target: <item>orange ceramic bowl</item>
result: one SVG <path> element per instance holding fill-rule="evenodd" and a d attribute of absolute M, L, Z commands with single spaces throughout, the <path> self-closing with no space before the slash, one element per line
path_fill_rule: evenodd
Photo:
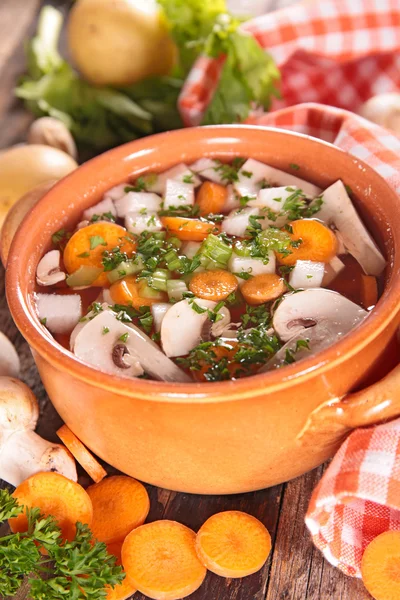
<path fill-rule="evenodd" d="M 304 136 L 275 129 L 245 126 L 217 126 L 182 130 L 150 137 L 114 149 L 85 164 L 53 187 L 24 220 L 12 244 L 7 267 L 7 294 L 11 311 L 17 325 L 31 347 L 46 390 L 63 420 L 90 449 L 113 466 L 141 480 L 174 490 L 197 493 L 236 493 L 259 489 L 293 478 L 317 466 L 333 454 L 344 437 L 352 428 L 400 415 L 400 376 L 396 369 L 383 380 L 364 391 L 346 395 L 363 381 L 382 360 L 388 364 L 386 351 L 399 323 L 400 297 L 400 203 L 394 191 L 369 167 L 331 145 Z M 292 163 L 300 164 L 302 177 L 324 188 L 340 178 L 351 187 L 357 198 L 357 207 L 388 258 L 385 288 L 376 308 L 363 324 L 335 345 L 315 356 L 279 370 L 232 382 L 176 384 L 136 379 L 128 380 L 98 371 L 76 359 L 71 353 L 56 343 L 37 318 L 33 294 L 36 265 L 49 246 L 51 234 L 63 227 L 70 227 L 77 222 L 83 210 L 97 202 L 108 188 L 147 171 L 162 171 L 181 161 L 190 163 L 203 156 L 230 160 L 235 156 L 252 157 L 284 170 Z"/>

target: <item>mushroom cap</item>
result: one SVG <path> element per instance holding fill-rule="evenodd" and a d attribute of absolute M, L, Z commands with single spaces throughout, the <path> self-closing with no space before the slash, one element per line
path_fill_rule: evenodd
<path fill-rule="evenodd" d="M 18 377 L 20 372 L 20 360 L 16 350 L 14 346 L 10 340 L 6 337 L 7 336 L 0 331 L 0 376 Z"/>
<path fill-rule="evenodd" d="M 37 400 L 31 389 L 21 381 L 10 377 L 0 376 L 0 440 L 1 442 L 11 434 L 16 431 L 22 430 L 34 430 L 36 426 L 39 416 L 39 408 Z"/>
<path fill-rule="evenodd" d="M 51 250 L 44 255 L 37 265 L 36 277 L 38 285 L 45 286 L 54 285 L 59 282 L 65 280 L 66 276 L 65 272 L 61 271 L 60 266 L 61 254 L 59 250 Z"/>
<path fill-rule="evenodd" d="M 314 288 L 283 296 L 283 299 L 274 312 L 273 319 L 273 327 L 282 341 L 288 341 L 295 335 L 317 324 L 323 324 L 329 331 L 335 331 L 338 337 L 347 333 L 367 316 L 368 312 L 338 293 L 324 288 Z"/>
<path fill-rule="evenodd" d="M 203 333 L 203 327 L 209 318 L 207 309 L 212 311 L 218 303 L 198 298 L 189 299 L 184 299 L 171 306 L 171 307 L 165 315 L 161 327 L 161 343 L 165 354 L 169 357 L 183 356 L 187 354 L 197 345 L 202 341 Z M 199 314 L 192 306 L 192 301 L 202 309 L 206 309 Z M 228 319 L 230 322 L 230 313 Z M 228 322 L 225 321 L 225 327 Z"/>

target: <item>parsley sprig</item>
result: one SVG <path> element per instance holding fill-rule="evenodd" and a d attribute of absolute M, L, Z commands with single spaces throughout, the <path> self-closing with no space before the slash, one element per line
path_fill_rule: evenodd
<path fill-rule="evenodd" d="M 65 598 L 80 600 L 107 598 L 105 585 L 115 586 L 125 578 L 121 567 L 115 565 L 116 558 L 108 553 L 106 545 L 95 540 L 88 526 L 77 522 L 75 538 L 71 541 L 63 540 L 60 529 L 53 517 L 43 517 L 38 508 L 25 508 L 29 529 L 24 533 L 13 533 L 0 538 L 0 595 L 5 598 L 13 597 L 18 591 L 23 583 L 28 582 L 29 596 L 32 600 L 58 600 Z M 0 521 L 19 516 L 24 510 L 10 494 L 7 489 L 0 491 Z M 42 554 L 39 548 L 45 548 L 47 555 Z"/>

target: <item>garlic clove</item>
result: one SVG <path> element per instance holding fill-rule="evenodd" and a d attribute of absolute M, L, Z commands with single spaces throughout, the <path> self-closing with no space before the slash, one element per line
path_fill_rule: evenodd
<path fill-rule="evenodd" d="M 51 146 L 61 150 L 73 157 L 75 160 L 78 157 L 77 148 L 74 140 L 69 130 L 63 122 L 53 117 L 42 117 L 33 122 L 28 132 L 27 140 L 29 144 L 41 144 Z"/>
<path fill-rule="evenodd" d="M 20 360 L 18 355 L 14 346 L 8 338 L 0 331 L 0 376 L 7 376 L 16 378 L 19 376 L 20 368 Z"/>

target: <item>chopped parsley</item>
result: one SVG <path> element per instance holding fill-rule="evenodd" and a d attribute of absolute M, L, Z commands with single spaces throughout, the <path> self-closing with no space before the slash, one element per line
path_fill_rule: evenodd
<path fill-rule="evenodd" d="M 248 280 L 253 276 L 250 271 L 243 271 L 243 270 L 240 272 L 235 272 L 232 274 L 244 280 Z"/>
<path fill-rule="evenodd" d="M 53 245 L 63 250 L 65 246 L 68 241 L 71 237 L 72 235 L 71 233 L 66 231 L 64 227 L 52 235 L 52 241 Z"/>
<path fill-rule="evenodd" d="M 297 171 L 300 170 L 300 166 L 298 164 L 294 163 L 290 163 L 289 166 L 292 169 Z"/>
<path fill-rule="evenodd" d="M 147 183 L 152 183 L 152 181 L 150 181 L 151 175 L 149 175 L 146 179 L 142 176 L 137 179 L 133 185 L 124 187 L 124 191 L 125 193 L 134 192 L 146 192 L 147 190 L 147 186 L 146 188 Z M 157 178 L 156 174 L 154 177 Z"/>
<path fill-rule="evenodd" d="M 102 331 L 102 335 L 104 335 L 108 333 L 109 333 L 110 329 L 107 327 L 103 327 Z"/>
<path fill-rule="evenodd" d="M 349 185 L 345 184 L 345 186 L 344 186 L 348 195 L 351 195 L 353 193 L 352 189 Z"/>
<path fill-rule="evenodd" d="M 271 327 L 271 316 L 265 304 L 258 306 L 253 306 L 246 304 L 246 308 L 245 312 L 241 317 L 242 324 L 241 328 L 245 329 L 250 326 L 251 327 L 256 327 L 261 325 L 267 328 Z"/>
<path fill-rule="evenodd" d="M 116 314 L 116 318 L 122 322 L 129 323 L 136 321 L 146 333 L 150 333 L 153 325 L 153 319 L 152 315 L 148 306 L 142 306 L 137 310 L 131 306 L 116 304 L 109 308 Z M 129 334 L 123 334 L 119 339 L 122 341 L 126 341 L 128 338 L 124 340 L 120 339 L 124 336 Z"/>
<path fill-rule="evenodd" d="M 90 242 L 90 250 L 94 250 L 97 247 L 101 245 L 103 246 L 107 246 L 107 243 L 102 236 L 96 235 L 94 236 L 90 236 L 89 240 Z"/>
<path fill-rule="evenodd" d="M 185 205 L 171 206 L 167 209 L 160 210 L 158 214 L 161 216 L 174 216 L 192 218 L 199 216 L 200 207 L 197 203 L 193 205 Z M 184 197 L 178 197 L 178 199 L 182 199 Z"/>
<path fill-rule="evenodd" d="M 126 253 L 121 251 L 120 247 L 116 247 L 108 251 L 104 251 L 102 255 L 102 262 L 104 271 L 110 271 L 118 267 L 119 264 L 128 260 L 128 257 Z"/>
<path fill-rule="evenodd" d="M 91 217 L 90 222 L 93 223 L 106 220 L 106 221 L 115 222 L 116 220 L 114 216 L 111 212 L 104 212 L 106 213 L 99 214 L 95 214 Z"/>
<path fill-rule="evenodd" d="M 127 332 L 123 334 L 118 338 L 120 342 L 126 343 L 128 339 L 129 335 L 129 333 Z"/>
<path fill-rule="evenodd" d="M 198 314 L 202 314 L 206 313 L 209 319 L 213 324 L 223 319 L 223 315 L 219 312 L 224 305 L 225 307 L 225 302 L 222 301 L 217 304 L 213 310 L 208 309 L 204 308 L 197 304 L 193 298 L 188 299 L 189 304 L 194 311 Z"/>
<path fill-rule="evenodd" d="M 242 169 L 241 174 L 244 176 L 248 178 L 251 178 L 253 174 L 252 172 L 244 170 L 243 171 Z"/>
<path fill-rule="evenodd" d="M 214 161 L 218 163 L 214 169 L 220 176 L 222 181 L 226 183 L 233 183 L 238 181 L 239 177 L 238 173 L 243 164 L 247 161 L 241 157 L 237 157 L 232 160 L 231 164 L 222 163 L 221 161 Z"/>
<path fill-rule="evenodd" d="M 194 182 L 194 175 L 193 173 L 191 174 L 187 174 L 183 176 L 182 181 L 184 183 L 189 184 L 193 184 Z"/>
<path fill-rule="evenodd" d="M 81 258 L 88 258 L 90 256 L 90 252 L 87 251 L 80 254 L 76 256 L 78 257 Z"/>
<path fill-rule="evenodd" d="M 40 323 L 45 326 L 47 322 L 47 318 L 46 317 L 41 319 L 40 318 Z"/>

